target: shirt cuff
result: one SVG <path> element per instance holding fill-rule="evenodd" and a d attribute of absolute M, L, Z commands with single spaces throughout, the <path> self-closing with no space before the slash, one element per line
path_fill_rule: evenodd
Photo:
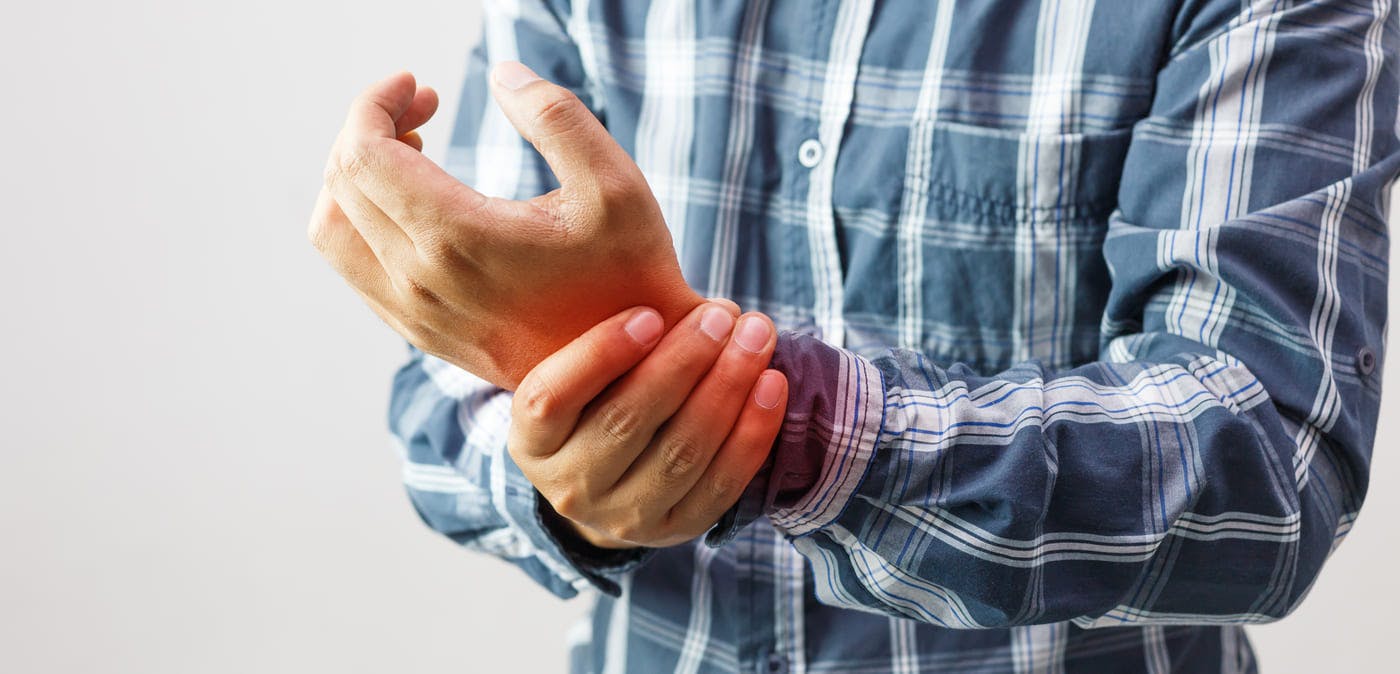
<path fill-rule="evenodd" d="M 707 535 L 706 543 L 716 547 L 732 539 L 743 526 L 766 514 L 776 527 L 793 537 L 805 535 L 832 522 L 842 513 L 864 476 L 881 431 L 884 418 L 884 385 L 882 373 L 869 360 L 806 335 L 783 331 L 779 336 L 770 367 L 785 373 L 790 386 L 785 420 L 768 458 L 742 496 Z"/>
<path fill-rule="evenodd" d="M 542 533 L 547 537 L 549 546 L 582 577 L 600 591 L 613 597 L 621 596 L 621 589 L 615 578 L 640 566 L 654 554 L 654 550 L 648 548 L 608 549 L 596 546 L 583 539 L 573 529 L 552 507 L 550 503 L 536 490 L 534 494 L 536 519 Z"/>

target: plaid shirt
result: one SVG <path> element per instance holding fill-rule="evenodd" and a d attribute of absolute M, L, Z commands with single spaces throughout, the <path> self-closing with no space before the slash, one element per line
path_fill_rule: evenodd
<path fill-rule="evenodd" d="M 662 205 L 689 283 L 771 315 L 783 331 L 774 362 L 792 381 L 787 420 L 767 466 L 705 541 L 640 553 L 608 554 L 571 539 L 504 451 L 510 396 L 443 362 L 417 353 L 395 379 L 391 415 L 411 499 L 429 525 L 467 547 L 503 557 L 560 597 L 600 588 L 592 622 L 577 634 L 573 666 L 579 672 L 1254 671 L 1255 663 L 1241 624 L 1279 619 L 1297 606 L 1359 512 L 1378 413 L 1387 298 L 1387 192 L 1397 172 L 1397 26 L 1389 0 L 1129 2 L 1125 0 L 654 0 L 488 2 L 484 43 L 474 53 L 446 166 L 486 193 L 527 198 L 555 187 L 547 166 L 515 133 L 485 92 L 487 66 L 513 58 L 577 92 L 640 165 Z"/>

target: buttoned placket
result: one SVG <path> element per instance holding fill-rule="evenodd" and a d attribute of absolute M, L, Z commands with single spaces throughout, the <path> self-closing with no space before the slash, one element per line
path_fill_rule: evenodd
<path fill-rule="evenodd" d="M 851 112 L 861 55 L 874 6 L 873 0 L 844 0 L 836 4 L 833 29 L 820 88 L 816 137 L 803 140 L 797 149 L 796 162 L 810 171 L 806 208 L 814 299 L 814 319 L 823 340 L 835 346 L 843 346 L 845 337 L 844 304 L 844 281 L 838 243 L 834 208 L 835 168 L 846 124 Z"/>
<path fill-rule="evenodd" d="M 812 6 L 818 24 L 833 23 L 827 48 L 814 47 L 813 60 L 827 63 L 821 81 L 812 86 L 818 113 L 812 133 L 800 141 L 790 155 L 799 168 L 808 172 L 805 205 L 808 252 L 814 295 L 813 316 L 821 338 L 832 346 L 843 346 L 845 337 L 844 304 L 844 280 L 838 244 L 834 203 L 835 167 L 846 124 L 851 113 L 860 59 L 874 6 L 873 0 L 825 0 Z M 770 646 L 758 649 L 752 671 L 762 674 L 800 674 L 806 671 L 805 607 L 806 599 L 806 561 L 779 532 L 774 529 L 772 546 L 773 590 L 772 602 L 773 640 Z"/>

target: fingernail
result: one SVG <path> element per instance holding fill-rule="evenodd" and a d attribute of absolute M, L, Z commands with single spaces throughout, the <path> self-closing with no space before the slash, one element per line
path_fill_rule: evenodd
<path fill-rule="evenodd" d="M 756 404 L 765 409 L 773 409 L 779 404 L 783 386 L 782 378 L 775 372 L 770 371 L 762 374 L 755 386 L 754 397 Z"/>
<path fill-rule="evenodd" d="M 743 319 L 735 335 L 734 340 L 742 348 L 752 353 L 759 353 L 766 345 L 769 339 L 770 333 L 767 323 L 762 318 L 755 316 Z"/>
<path fill-rule="evenodd" d="M 495 78 L 497 82 L 508 90 L 516 90 L 541 78 L 530 69 L 519 62 L 509 61 L 499 64 L 495 69 Z"/>
<path fill-rule="evenodd" d="M 660 337 L 663 327 L 660 317 L 655 312 L 648 310 L 639 313 L 626 322 L 624 329 L 635 342 L 642 346 L 647 346 L 653 343 Z"/>
<path fill-rule="evenodd" d="M 704 312 L 701 318 L 700 325 L 701 330 L 708 336 L 717 341 L 725 339 L 729 334 L 733 325 L 733 318 L 724 308 L 717 306 L 710 306 Z"/>

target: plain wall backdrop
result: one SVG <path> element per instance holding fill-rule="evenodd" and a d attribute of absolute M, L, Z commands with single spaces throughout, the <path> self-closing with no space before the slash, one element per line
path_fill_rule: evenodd
<path fill-rule="evenodd" d="M 389 381 L 405 350 L 306 244 L 305 229 L 326 154 L 351 99 L 365 84 L 404 67 L 443 93 L 443 110 L 424 130 L 430 157 L 441 158 L 469 48 L 479 33 L 478 3 L 244 0 L 221 3 L 148 1 L 11 3 L 0 23 L 0 123 L 1 305 L 0 334 L 0 672 L 550 672 L 564 669 L 563 633 L 589 601 L 559 602 L 503 562 L 458 549 L 420 524 L 403 494 L 384 421 Z M 1394 523 L 1400 517 L 1399 368 L 1392 366 L 1367 508 L 1300 610 L 1284 622 L 1250 629 L 1266 672 L 1378 671 L 1394 656 L 1393 608 L 1400 600 Z"/>

